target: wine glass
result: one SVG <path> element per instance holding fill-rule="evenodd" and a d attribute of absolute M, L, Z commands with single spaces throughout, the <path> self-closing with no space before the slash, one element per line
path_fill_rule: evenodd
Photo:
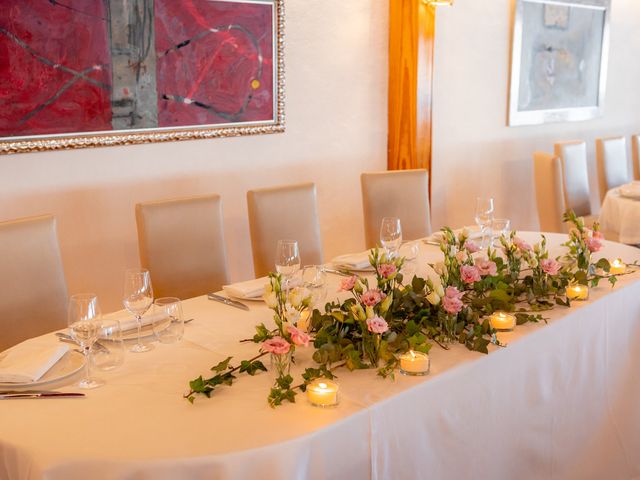
<path fill-rule="evenodd" d="M 480 228 L 482 236 L 482 246 L 484 249 L 484 240 L 488 229 L 490 229 L 494 213 L 494 202 L 493 198 L 485 197 L 477 197 L 476 201 L 475 218 L 475 222 Z"/>
<path fill-rule="evenodd" d="M 68 305 L 67 318 L 69 330 L 72 337 L 80 346 L 85 356 L 85 363 L 84 378 L 79 382 L 78 387 L 84 389 L 90 389 L 98 387 L 104 384 L 102 381 L 91 377 L 91 354 L 92 346 L 97 339 L 99 331 L 99 322 L 101 314 L 96 294 L 78 294 L 70 297 Z"/>
<path fill-rule="evenodd" d="M 139 353 L 146 352 L 154 348 L 150 345 L 141 343 L 142 316 L 149 309 L 153 302 L 153 293 L 149 271 L 145 269 L 128 269 L 125 274 L 123 302 L 124 306 L 129 312 L 135 316 L 137 323 L 137 343 L 131 348 L 131 352 Z"/>
<path fill-rule="evenodd" d="M 402 242 L 402 231 L 400 219 L 396 217 L 384 217 L 381 222 L 380 235 L 380 242 L 387 252 L 387 255 L 391 258 L 396 256 Z"/>
<path fill-rule="evenodd" d="M 288 290 L 289 282 L 292 277 L 299 271 L 301 263 L 298 244 L 297 240 L 278 240 L 276 255 L 276 271 L 284 277 L 285 285 L 285 290 Z"/>
<path fill-rule="evenodd" d="M 176 343 L 182 339 L 184 332 L 184 321 L 181 302 L 179 298 L 173 297 L 158 298 L 154 302 L 154 315 L 153 330 L 156 336 L 161 343 Z"/>

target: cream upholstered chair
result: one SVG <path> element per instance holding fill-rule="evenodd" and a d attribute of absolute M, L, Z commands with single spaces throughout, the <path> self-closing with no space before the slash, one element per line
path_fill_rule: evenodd
<path fill-rule="evenodd" d="M 136 217 L 141 265 L 150 271 L 155 297 L 172 296 L 184 299 L 219 290 L 229 280 L 223 224 L 222 203 L 220 195 L 206 195 L 136 204 Z"/>
<path fill-rule="evenodd" d="M 431 235 L 428 175 L 427 170 L 421 169 L 405 170 L 365 173 L 361 174 L 361 181 L 365 230 L 365 240 L 367 248 L 372 248 L 379 243 L 379 238 L 381 222 L 384 217 L 396 217 L 400 218 L 404 240 L 413 240 Z"/>
<path fill-rule="evenodd" d="M 567 230 L 567 226 L 562 221 L 562 216 L 566 210 L 571 209 L 579 216 L 584 217 L 587 225 L 591 225 L 598 218 L 591 213 L 589 182 L 585 142 L 579 141 L 577 142 L 561 142 L 554 145 L 554 155 L 543 152 L 534 152 L 534 168 L 537 204 L 541 230 L 552 232 L 563 232 Z"/>
<path fill-rule="evenodd" d="M 640 180 L 640 134 L 632 135 L 632 138 L 633 165 L 634 177 L 636 180 Z"/>
<path fill-rule="evenodd" d="M 2 288 L 0 288 L 0 351 L 29 338 L 62 328 L 66 326 L 67 296 L 67 289 L 56 230 L 56 219 L 48 215 L 0 222 L 0 275 L 2 279 Z"/>
<path fill-rule="evenodd" d="M 304 183 L 292 185 L 251 190 L 247 192 L 248 210 L 255 276 L 259 277 L 267 274 L 275 269 L 275 257 L 278 239 L 290 239 L 298 241 L 301 260 L 302 265 L 323 263 L 323 252 L 318 213 L 315 183 Z"/>
<path fill-rule="evenodd" d="M 625 137 L 596 138 L 596 152 L 598 169 L 599 183 L 601 201 L 603 200 L 608 190 L 624 184 L 630 181 Z"/>

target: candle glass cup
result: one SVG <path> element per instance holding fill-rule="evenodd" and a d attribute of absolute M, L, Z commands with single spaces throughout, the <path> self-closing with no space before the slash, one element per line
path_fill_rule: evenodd
<path fill-rule="evenodd" d="M 400 373 L 407 376 L 424 376 L 430 373 L 430 358 L 426 353 L 410 351 L 400 356 Z"/>
<path fill-rule="evenodd" d="M 339 402 L 339 386 L 336 382 L 323 378 L 315 379 L 307 386 L 306 391 L 307 398 L 310 404 L 314 406 L 324 408 L 337 406 Z"/>
<path fill-rule="evenodd" d="M 571 285 L 566 288 L 566 296 L 568 300 L 573 301 L 585 301 L 589 299 L 589 287 L 585 285 Z"/>

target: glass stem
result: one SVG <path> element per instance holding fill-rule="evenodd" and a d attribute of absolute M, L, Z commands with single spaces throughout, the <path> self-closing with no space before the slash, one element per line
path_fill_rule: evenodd
<path fill-rule="evenodd" d="M 85 356 L 85 380 L 87 383 L 90 382 L 91 370 L 90 366 L 91 360 L 91 347 L 89 346 L 84 346 L 83 348 L 83 352 Z"/>
<path fill-rule="evenodd" d="M 141 345 L 141 336 L 142 320 L 141 315 L 136 315 L 137 327 L 137 344 L 140 345 Z"/>

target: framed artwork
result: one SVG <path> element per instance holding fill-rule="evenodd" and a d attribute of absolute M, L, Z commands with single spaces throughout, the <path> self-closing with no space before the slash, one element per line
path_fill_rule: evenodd
<path fill-rule="evenodd" d="M 0 0 L 0 153 L 8 153 L 271 133 L 284 132 L 284 0 Z"/>
<path fill-rule="evenodd" d="M 513 37 L 509 108 L 509 126 L 540 124 L 554 122 L 588 120 L 602 115 L 605 95 L 609 41 L 609 22 L 610 0 L 516 0 Z"/>

